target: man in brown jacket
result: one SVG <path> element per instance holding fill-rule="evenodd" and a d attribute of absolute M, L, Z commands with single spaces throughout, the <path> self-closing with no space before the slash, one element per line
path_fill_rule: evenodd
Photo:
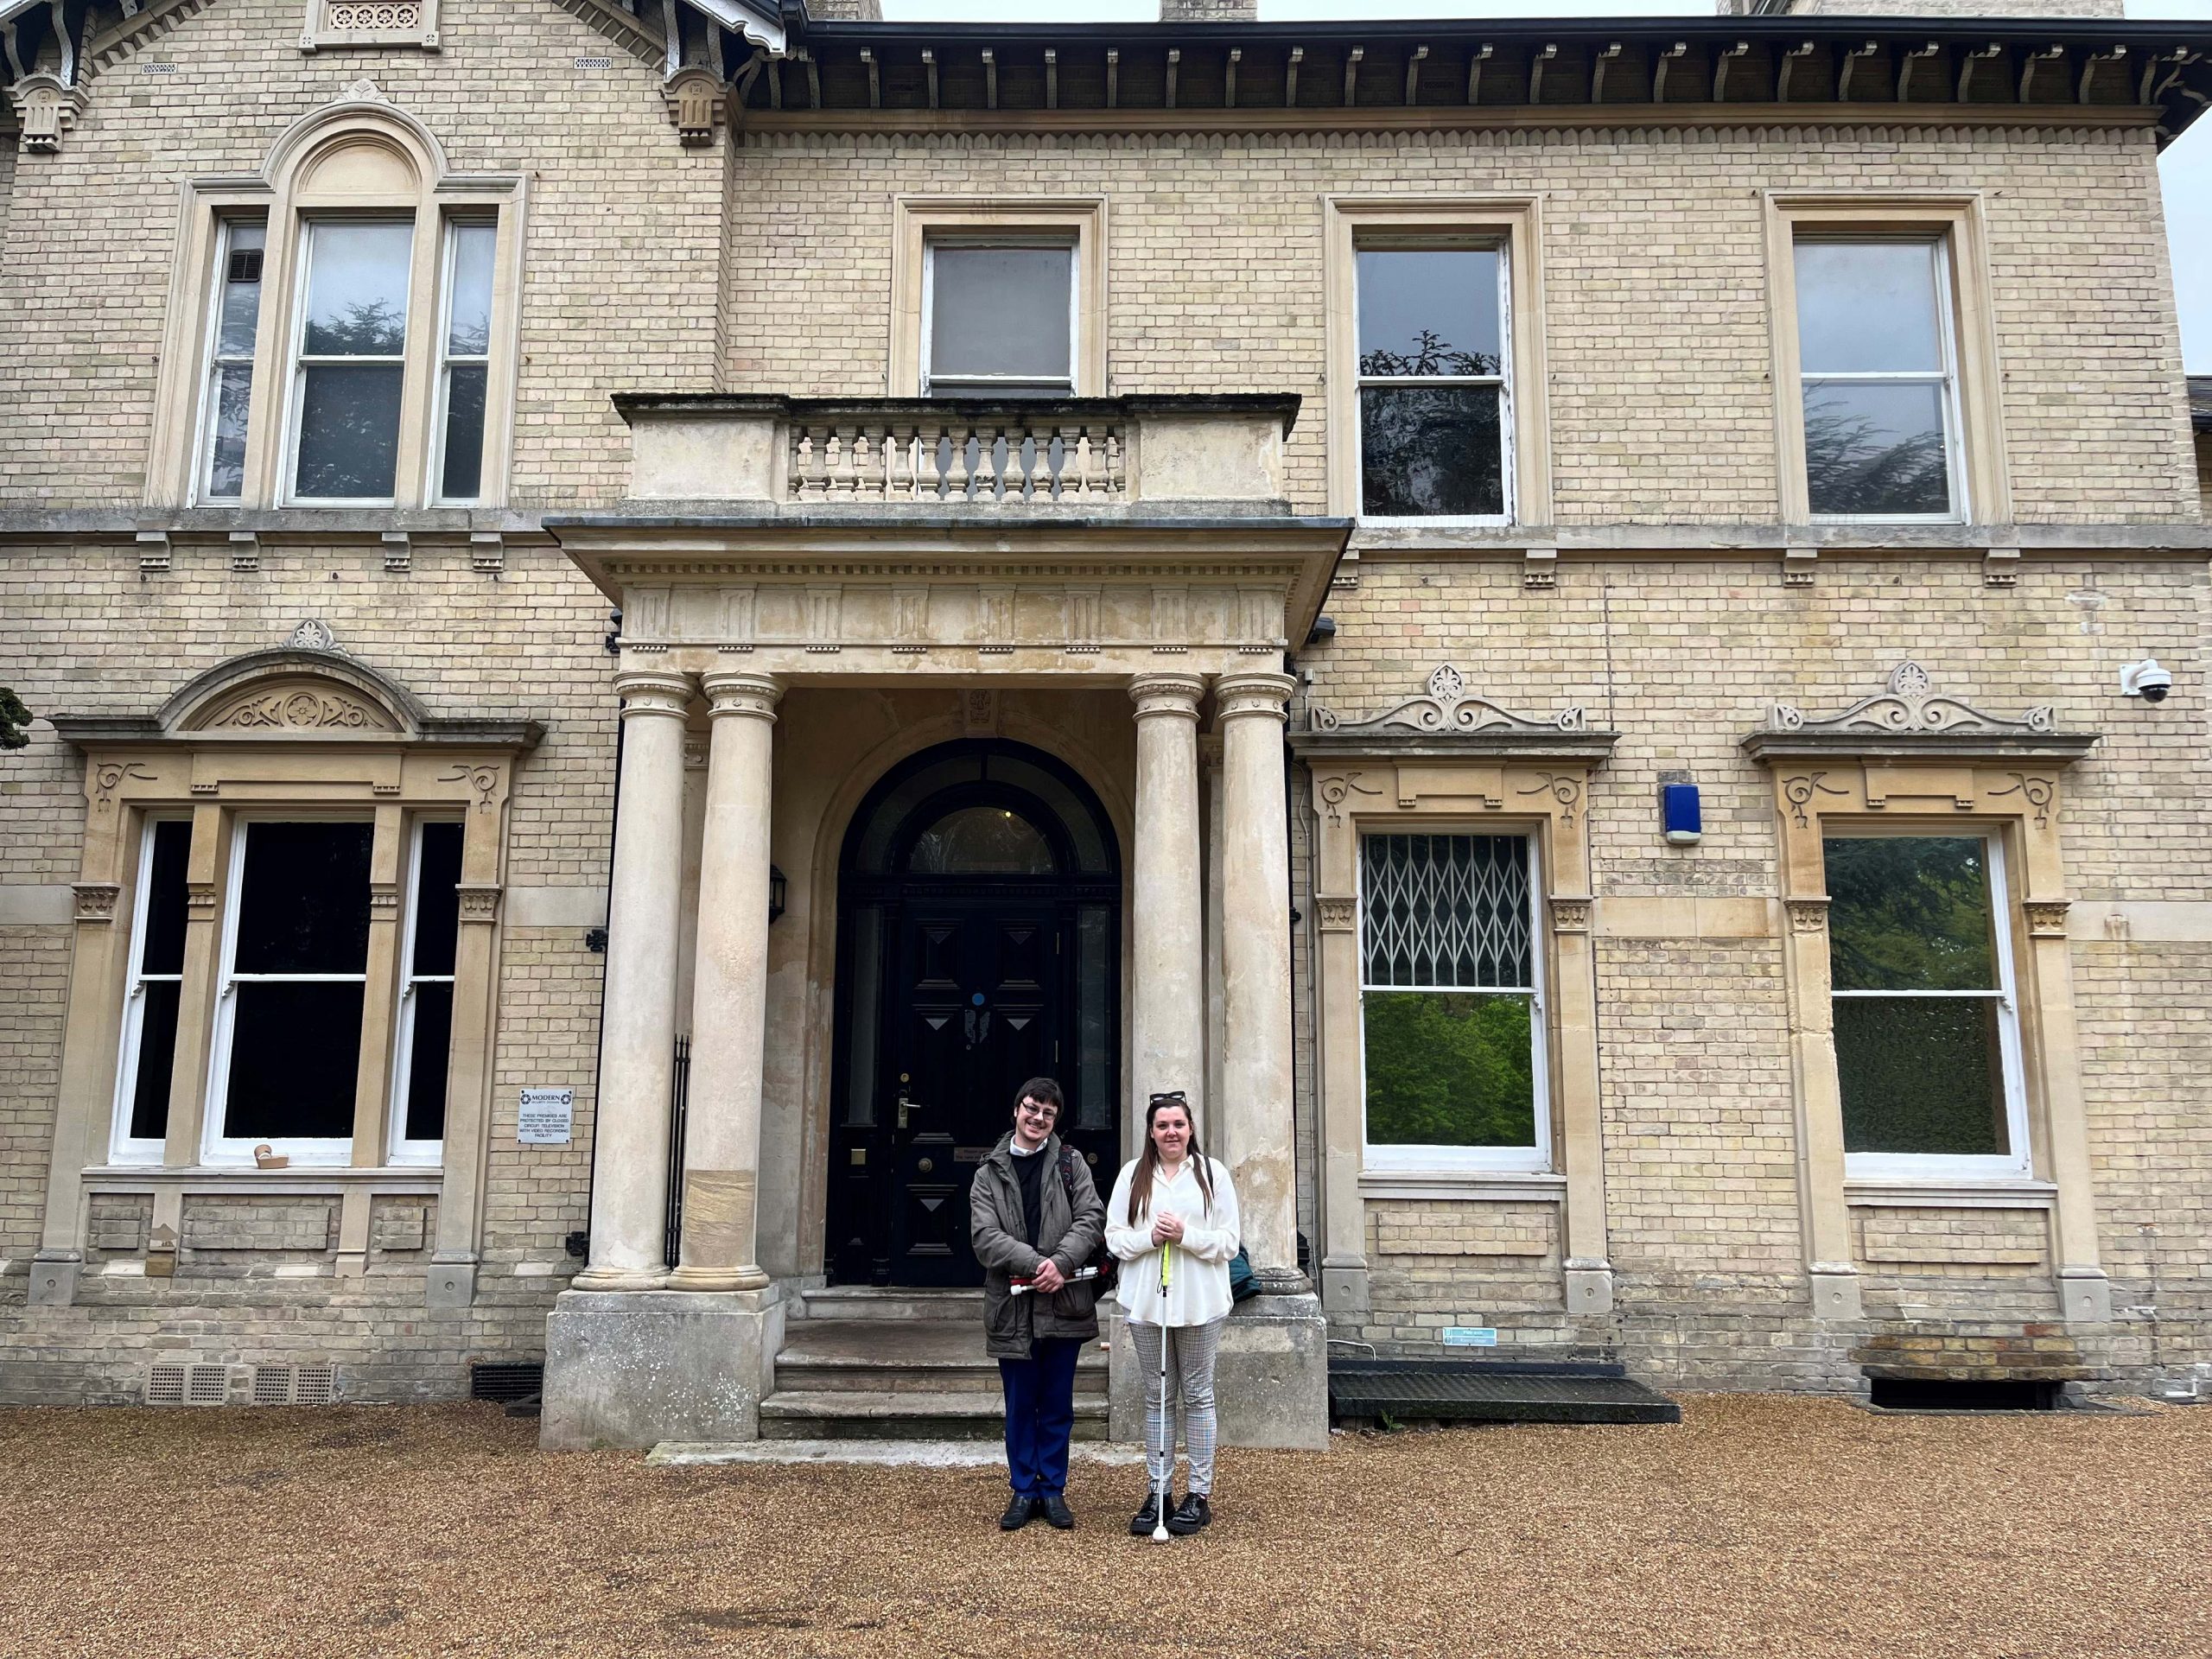
<path fill-rule="evenodd" d="M 1004 1530 L 1018 1529 L 1039 1513 L 1060 1530 L 1075 1524 L 1064 1497 L 1073 1422 L 1073 1383 L 1082 1344 L 1099 1335 L 1092 1282 L 1068 1281 L 1094 1256 L 1103 1239 L 1105 1212 L 1085 1163 L 1053 1133 L 1065 1098 L 1056 1081 L 1039 1077 L 1022 1085 L 1011 1128 L 980 1166 L 971 1188 L 971 1243 L 985 1272 L 986 1351 L 1000 1361 L 1006 1404 L 1006 1445 L 1013 1496 L 1000 1524 Z"/>

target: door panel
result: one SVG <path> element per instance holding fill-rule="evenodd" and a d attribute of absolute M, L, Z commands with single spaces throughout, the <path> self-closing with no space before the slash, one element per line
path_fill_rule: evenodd
<path fill-rule="evenodd" d="M 982 1278 L 969 1243 L 969 1189 L 979 1163 L 1010 1125 L 1016 1090 L 1032 1076 L 1058 1076 L 1071 1096 L 1062 1132 L 1094 1166 L 1114 1154 L 1110 1100 L 1079 1111 L 1076 1091 L 1077 907 L 1054 883 L 981 882 L 982 891 L 902 895 L 887 907 L 880 994 L 852 995 L 851 1007 L 880 1007 L 880 1046 L 874 1065 L 848 1071 L 879 1079 L 874 1104 L 841 1101 L 833 1159 L 830 1271 L 842 1281 L 927 1286 L 973 1286 Z"/>

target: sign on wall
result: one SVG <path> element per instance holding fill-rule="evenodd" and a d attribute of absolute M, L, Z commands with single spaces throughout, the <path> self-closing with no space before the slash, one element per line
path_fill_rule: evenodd
<path fill-rule="evenodd" d="M 574 1088 L 524 1088 L 520 1092 L 516 1139 L 524 1145 L 568 1145 L 572 1139 Z"/>

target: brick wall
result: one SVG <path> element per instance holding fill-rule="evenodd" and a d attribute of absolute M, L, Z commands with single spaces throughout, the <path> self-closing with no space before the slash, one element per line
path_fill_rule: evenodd
<path fill-rule="evenodd" d="M 887 390 L 893 196 L 906 193 L 1027 199 L 1103 194 L 1109 200 L 1111 378 L 1114 391 L 1288 390 L 1308 400 L 1290 447 L 1294 495 L 1306 511 L 1325 503 L 1323 195 L 1541 194 L 1556 514 L 1561 524 L 1775 519 L 1779 511 L 1762 191 L 1985 191 L 2015 516 L 2024 521 L 2146 521 L 2195 512 L 2196 489 L 2182 422 L 2182 379 L 2152 149 L 2147 134 L 1808 128 L 1353 136 L 1122 138 L 754 137 L 737 161 L 732 211 L 741 255 L 727 270 L 728 382 L 736 390 L 878 396 Z"/>

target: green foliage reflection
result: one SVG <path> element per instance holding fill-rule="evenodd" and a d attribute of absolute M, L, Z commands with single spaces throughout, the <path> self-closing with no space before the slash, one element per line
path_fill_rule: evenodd
<path fill-rule="evenodd" d="M 1525 995 L 1370 991 L 1363 994 L 1368 1140 L 1370 1144 L 1524 1147 L 1535 1145 L 1535 1093 L 1530 999 Z"/>
<path fill-rule="evenodd" d="M 1826 839 L 1823 845 L 1830 906 L 1831 961 L 1834 987 L 1840 990 L 1994 989 L 1997 985 L 1984 841 L 1972 837 L 1855 837 Z"/>

